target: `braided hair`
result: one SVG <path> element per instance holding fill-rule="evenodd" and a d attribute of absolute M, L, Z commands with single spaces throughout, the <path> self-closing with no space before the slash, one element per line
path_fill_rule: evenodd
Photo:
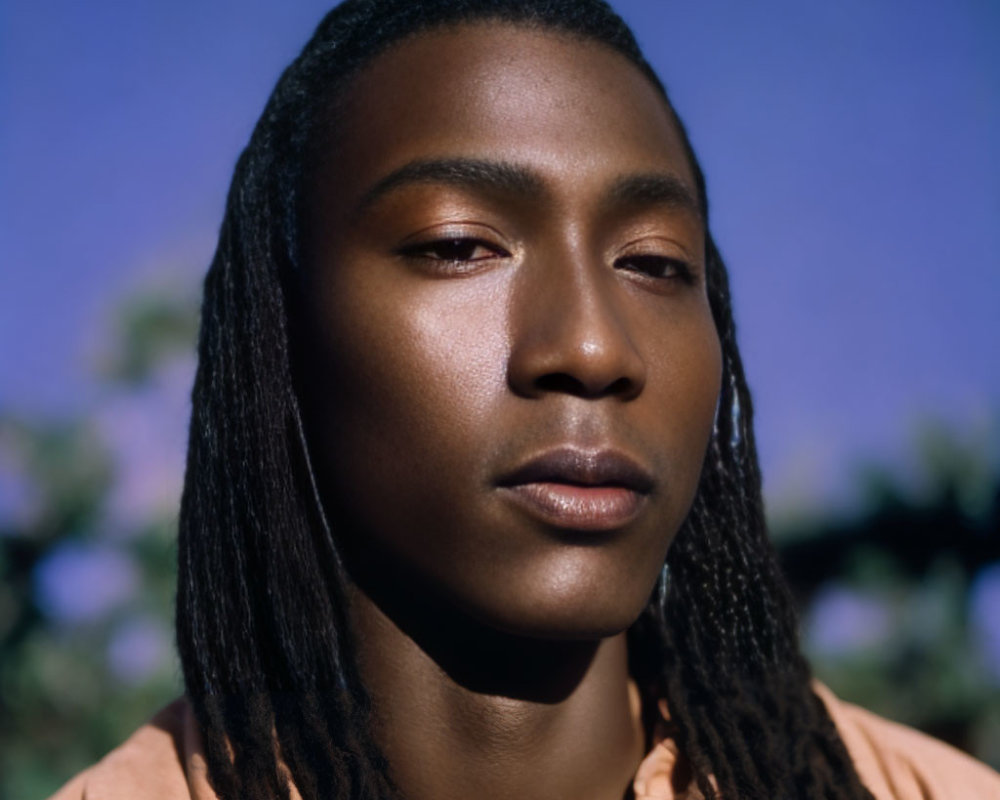
<path fill-rule="evenodd" d="M 294 387 L 292 311 L 305 180 L 320 135 L 336 120 L 336 99 L 355 72 L 396 41 L 433 28 L 476 21 L 496 21 L 561 32 L 605 44 L 625 56 L 668 98 L 623 21 L 601 0 L 347 0 L 326 16 L 300 55 L 283 73 L 236 167 L 217 248 L 205 285 L 185 484 L 180 512 L 177 638 L 187 693 L 204 739 L 210 782 L 223 800 L 289 797 L 291 781 L 304 800 L 396 797 L 388 765 L 372 735 L 372 704 L 354 659 L 346 616 L 346 573 L 321 505 L 308 458 L 299 404 Z M 822 703 L 812 691 L 808 667 L 800 653 L 792 602 L 767 538 L 749 394 L 736 342 L 726 269 L 707 231 L 707 291 L 723 354 L 723 383 L 716 420 L 696 496 L 646 608 L 628 633 L 630 670 L 648 704 L 666 698 L 678 745 L 689 758 L 704 796 L 740 800 L 802 797 L 847 800 L 869 798 Z M 677 121 L 696 180 L 703 216 L 708 219 L 703 177 L 681 124 Z"/>

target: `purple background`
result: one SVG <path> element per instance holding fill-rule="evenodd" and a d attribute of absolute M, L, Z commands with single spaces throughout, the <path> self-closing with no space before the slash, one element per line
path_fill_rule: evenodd
<path fill-rule="evenodd" d="M 769 499 L 779 509 L 850 503 L 857 463 L 870 460 L 910 469 L 915 427 L 936 418 L 998 455 L 1000 249 L 1000 5 L 982 0 L 843 0 L 837 3 L 633 0 L 614 4 L 634 28 L 687 125 L 707 174 L 715 235 L 731 269 L 743 349 L 758 408 L 758 428 Z M 281 69 L 302 45 L 328 3 L 227 0 L 150 2 L 2 0 L 0 24 L 0 411 L 32 415 L 101 410 L 92 365 L 113 308 L 128 291 L 170 272 L 196 281 L 210 257 L 233 164 Z"/>

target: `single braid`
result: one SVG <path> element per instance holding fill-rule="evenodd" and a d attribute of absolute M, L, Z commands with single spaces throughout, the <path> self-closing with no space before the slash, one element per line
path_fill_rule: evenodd
<path fill-rule="evenodd" d="M 666 696 L 681 747 L 692 760 L 701 790 L 707 797 L 754 799 L 794 797 L 869 798 L 822 703 L 812 691 L 808 666 L 800 653 L 793 602 L 766 534 L 752 422 L 752 404 L 736 345 L 727 279 L 719 252 L 708 239 L 709 296 L 724 352 L 723 389 L 716 423 L 698 491 L 687 519 L 668 553 L 670 584 L 660 603 L 646 610 L 656 621 L 641 628 L 645 635 L 662 635 L 658 689 Z M 720 791 L 710 786 L 709 773 L 715 776 Z"/>

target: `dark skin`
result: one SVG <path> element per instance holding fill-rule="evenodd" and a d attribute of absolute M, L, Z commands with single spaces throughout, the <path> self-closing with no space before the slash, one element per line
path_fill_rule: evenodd
<path fill-rule="evenodd" d="M 324 496 L 352 579 L 350 611 L 362 674 L 378 709 L 378 737 L 407 800 L 458 798 L 622 798 L 648 745 L 628 675 L 625 632 L 646 605 L 669 546 L 694 498 L 720 385 L 721 353 L 705 290 L 704 232 L 694 181 L 673 117 L 656 88 L 622 56 L 599 44 L 509 25 L 479 24 L 449 28 L 409 38 L 375 59 L 350 84 L 312 184 L 307 220 L 305 294 L 308 350 L 300 376 L 311 442 Z"/>

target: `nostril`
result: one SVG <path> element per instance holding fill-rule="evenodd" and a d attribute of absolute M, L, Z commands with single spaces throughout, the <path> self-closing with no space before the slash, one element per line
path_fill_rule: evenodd
<path fill-rule="evenodd" d="M 635 384 L 630 378 L 625 377 L 621 377 L 605 388 L 602 394 L 612 396 L 619 395 L 626 396 L 632 394 Z"/>
<path fill-rule="evenodd" d="M 621 377 L 606 385 L 591 385 L 567 373 L 548 373 L 537 378 L 534 383 L 536 390 L 543 393 L 548 392 L 566 394 L 582 397 L 599 397 L 631 394 L 633 387 L 633 381 L 627 377 Z"/>
<path fill-rule="evenodd" d="M 541 392 L 564 393 L 579 396 L 587 394 L 586 388 L 580 380 L 567 373 L 550 373 L 538 377 L 535 381 L 536 389 Z"/>

